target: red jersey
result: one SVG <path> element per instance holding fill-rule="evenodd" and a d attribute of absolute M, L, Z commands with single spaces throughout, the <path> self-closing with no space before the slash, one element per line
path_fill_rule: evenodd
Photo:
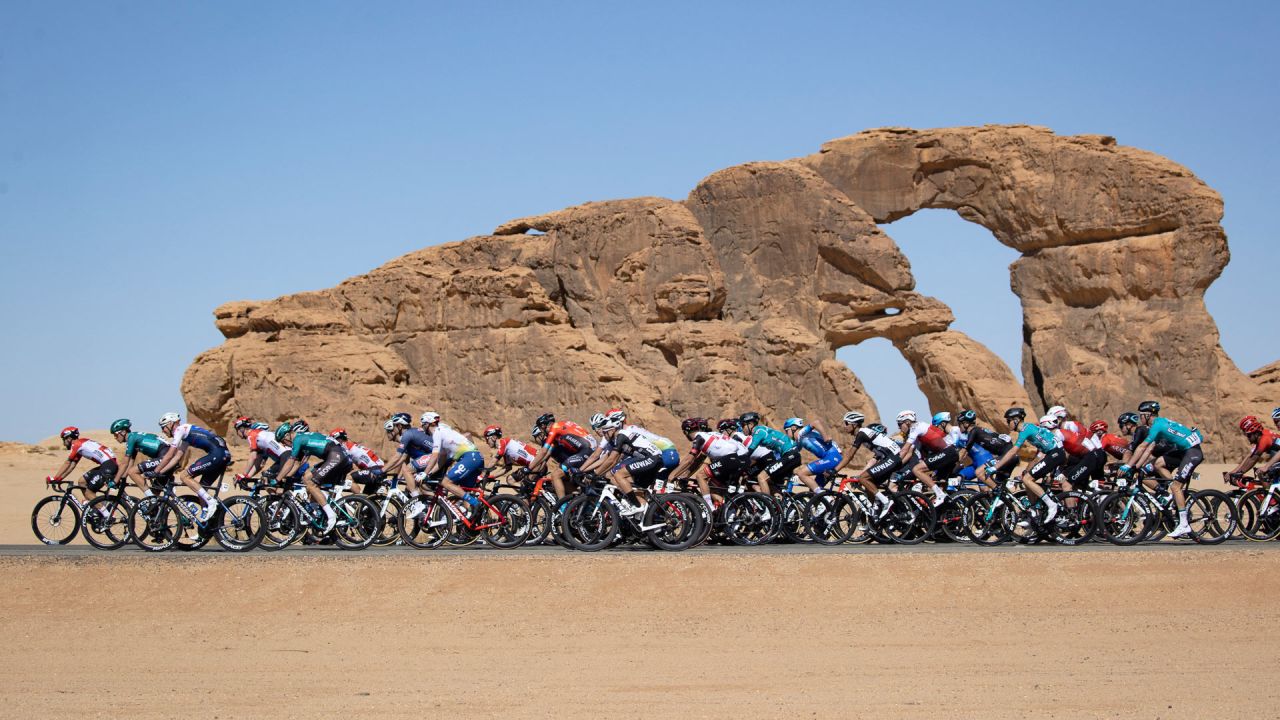
<path fill-rule="evenodd" d="M 1129 441 L 1114 434 L 1107 433 L 1099 437 L 1094 436 L 1101 445 L 1103 450 L 1112 456 L 1117 459 L 1122 459 L 1125 453 L 1129 448 Z"/>
<path fill-rule="evenodd" d="M 1091 436 L 1080 433 L 1064 427 L 1059 429 L 1057 433 L 1061 439 L 1064 450 L 1071 456 L 1081 456 L 1092 450 Z"/>
<path fill-rule="evenodd" d="M 554 423 L 549 429 L 544 444 L 553 447 L 558 447 L 575 453 L 594 448 L 594 444 L 588 431 L 572 421 L 562 420 Z"/>
<path fill-rule="evenodd" d="M 79 438 L 71 445 L 68 460 L 73 461 L 84 458 L 100 465 L 108 461 L 116 460 L 114 453 L 107 447 L 95 441 L 85 438 Z"/>
<path fill-rule="evenodd" d="M 1262 455 L 1271 453 L 1280 450 L 1280 436 L 1267 429 L 1263 429 L 1260 437 L 1253 450 L 1253 454 L 1258 455 Z"/>

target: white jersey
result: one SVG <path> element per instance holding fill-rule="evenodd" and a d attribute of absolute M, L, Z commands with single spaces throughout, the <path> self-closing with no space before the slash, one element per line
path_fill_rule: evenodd
<path fill-rule="evenodd" d="M 967 439 L 962 431 L 957 426 L 953 425 L 948 429 L 946 438 L 948 445 L 960 447 L 964 446 Z"/>
<path fill-rule="evenodd" d="M 692 451 L 694 455 L 704 454 L 712 460 L 730 456 L 741 456 L 745 459 L 749 454 L 747 446 L 740 442 L 722 434 L 709 432 L 699 432 L 694 435 Z"/>
<path fill-rule="evenodd" d="M 96 464 L 100 465 L 105 462 L 115 460 L 115 455 L 111 449 L 93 440 L 85 438 L 78 438 L 71 444 L 68 461 L 76 461 L 81 458 L 85 458 Z"/>
<path fill-rule="evenodd" d="M 355 466 L 362 470 L 367 470 L 381 468 L 384 466 L 382 459 L 375 453 L 365 446 L 349 441 L 342 445 L 348 457 Z"/>
<path fill-rule="evenodd" d="M 868 428 L 859 428 L 855 438 L 854 445 L 855 450 L 863 445 L 868 446 L 877 457 L 886 457 L 890 455 L 900 455 L 903 446 L 884 433 L 877 433 Z"/>
<path fill-rule="evenodd" d="M 477 451 L 476 446 L 463 434 L 445 424 L 441 423 L 430 433 L 432 440 L 432 452 L 437 453 L 441 460 L 448 458 L 456 459 L 465 453 Z"/>
<path fill-rule="evenodd" d="M 661 456 L 661 450 L 649 439 L 647 431 L 637 426 L 631 425 L 619 429 L 612 439 L 604 439 L 603 453 L 618 452 L 627 456 L 639 454 L 646 454 L 654 456 Z"/>
<path fill-rule="evenodd" d="M 774 454 L 770 449 L 759 444 L 754 451 L 751 451 L 751 459 L 756 460 L 770 457 Z M 749 447 L 750 441 L 750 437 L 740 431 L 731 434 L 730 438 L 744 445 Z"/>
<path fill-rule="evenodd" d="M 289 450 L 274 437 L 274 433 L 266 429 L 249 430 L 247 437 L 251 450 L 269 455 L 273 459 L 279 458 Z"/>
<path fill-rule="evenodd" d="M 636 425 L 628 425 L 623 428 L 624 431 L 629 430 L 637 432 L 655 446 L 659 451 L 663 451 L 676 448 L 675 444 L 669 439 L 651 432 L 644 428 Z"/>

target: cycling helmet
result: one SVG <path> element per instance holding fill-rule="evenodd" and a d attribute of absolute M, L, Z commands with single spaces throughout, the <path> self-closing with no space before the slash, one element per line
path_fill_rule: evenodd
<path fill-rule="evenodd" d="M 1065 407 L 1058 405 L 1050 407 L 1047 411 L 1046 415 L 1052 415 L 1059 418 L 1061 420 L 1066 418 L 1068 413 Z"/>
<path fill-rule="evenodd" d="M 1273 411 L 1271 415 L 1273 421 L 1280 421 L 1280 407 L 1276 407 Z"/>
<path fill-rule="evenodd" d="M 1041 417 L 1038 424 L 1043 428 L 1051 430 L 1054 430 L 1058 428 L 1060 421 L 1058 417 L 1050 414 Z"/>
<path fill-rule="evenodd" d="M 404 412 L 400 412 L 392 415 L 384 426 L 388 428 L 397 426 L 402 427 L 407 427 L 411 425 L 411 417 L 409 413 Z"/>
<path fill-rule="evenodd" d="M 1012 407 L 1005 411 L 1004 418 L 1007 422 L 1016 419 L 1022 420 L 1026 418 L 1026 410 L 1020 407 Z"/>
<path fill-rule="evenodd" d="M 551 413 L 544 413 L 537 418 L 535 422 L 535 426 L 542 427 L 548 426 L 555 422 L 555 416 Z"/>
<path fill-rule="evenodd" d="M 62 429 L 60 433 L 61 440 L 74 440 L 78 438 L 80 434 L 79 428 L 73 426 L 69 426 Z"/>
<path fill-rule="evenodd" d="M 843 422 L 846 424 L 859 424 L 865 422 L 865 415 L 856 411 L 849 411 L 843 415 Z"/>
<path fill-rule="evenodd" d="M 274 432 L 274 435 L 277 441 L 283 442 L 288 434 L 291 432 L 291 426 L 288 422 L 280 424 Z"/>
<path fill-rule="evenodd" d="M 606 414 L 607 418 L 612 421 L 616 421 L 620 423 L 625 423 L 627 416 L 624 410 L 618 409 L 610 409 Z"/>
<path fill-rule="evenodd" d="M 719 421 L 717 425 L 717 430 L 723 433 L 730 433 L 738 430 L 738 424 L 736 419 L 730 419 L 726 418 Z"/>
<path fill-rule="evenodd" d="M 1099 435 L 1107 433 L 1109 429 L 1109 424 L 1102 420 L 1098 420 L 1091 424 L 1089 427 L 1090 434 Z"/>
<path fill-rule="evenodd" d="M 942 411 L 933 415 L 931 422 L 932 425 L 938 426 L 943 424 L 952 422 L 952 417 L 950 413 L 946 411 Z"/>
<path fill-rule="evenodd" d="M 707 428 L 708 424 L 705 419 L 696 417 L 684 419 L 681 424 L 681 429 L 686 435 L 690 433 L 701 431 Z"/>
<path fill-rule="evenodd" d="M 498 425 L 494 424 L 486 427 L 483 432 L 483 437 L 487 438 L 491 437 L 496 438 L 501 438 L 503 435 L 502 428 Z"/>
<path fill-rule="evenodd" d="M 248 428 L 253 425 L 253 420 L 246 416 L 240 416 L 233 422 L 233 429 L 238 430 Z"/>
<path fill-rule="evenodd" d="M 739 418 L 739 422 L 744 425 L 750 423 L 759 424 L 761 421 L 761 417 L 758 412 L 749 411 L 741 414 Z M 1280 409 L 1277 409 L 1277 413 L 1280 413 Z"/>
<path fill-rule="evenodd" d="M 1118 425 L 1121 426 L 1128 424 L 1135 425 L 1139 424 L 1139 419 L 1136 413 L 1130 412 L 1122 413 L 1118 418 Z"/>
<path fill-rule="evenodd" d="M 336 428 L 331 430 L 328 436 L 331 439 L 338 442 L 345 442 L 348 438 L 346 430 L 343 428 Z"/>
<path fill-rule="evenodd" d="M 1264 428 L 1257 417 L 1253 416 L 1246 416 L 1240 421 L 1239 426 L 1240 430 L 1245 434 L 1258 433 L 1262 432 Z"/>
<path fill-rule="evenodd" d="M 913 423 L 917 422 L 917 416 L 914 411 L 904 410 L 897 415 L 896 420 L 897 424 L 908 423 Z"/>
<path fill-rule="evenodd" d="M 623 421 L 613 418 L 606 418 L 600 428 L 601 432 L 607 432 L 620 429 L 623 425 Z"/>
<path fill-rule="evenodd" d="M 601 429 L 608 420 L 608 418 L 602 413 L 594 413 L 589 420 L 589 424 L 591 428 L 597 430 Z"/>
<path fill-rule="evenodd" d="M 269 429 L 269 425 L 264 422 L 256 422 L 251 425 L 251 429 L 256 430 L 265 430 Z"/>
<path fill-rule="evenodd" d="M 883 425 L 879 423 L 875 423 L 870 425 L 865 428 L 874 431 L 878 435 L 887 434 L 887 428 Z"/>
<path fill-rule="evenodd" d="M 542 426 L 535 425 L 531 430 L 531 436 L 533 439 L 541 441 L 546 437 L 546 428 Z"/>
<path fill-rule="evenodd" d="M 437 413 L 432 411 L 428 411 L 421 414 L 420 421 L 421 425 L 428 425 L 440 422 L 440 415 Z"/>
<path fill-rule="evenodd" d="M 128 432 L 131 428 L 131 421 L 128 419 L 118 419 L 111 424 L 110 431 L 113 434 L 121 432 Z"/>
<path fill-rule="evenodd" d="M 1145 414 L 1157 414 L 1160 412 L 1161 406 L 1159 402 L 1151 400 L 1140 402 L 1137 412 Z"/>
<path fill-rule="evenodd" d="M 294 421 L 290 426 L 290 431 L 295 433 L 300 432 L 306 433 L 310 431 L 309 425 L 305 420 L 299 419 Z"/>
<path fill-rule="evenodd" d="M 805 421 L 801 418 L 797 417 L 793 417 L 786 419 L 783 425 L 783 430 L 795 427 L 802 427 L 805 425 Z"/>
<path fill-rule="evenodd" d="M 166 427 L 166 426 L 180 422 L 180 416 L 175 412 L 168 412 L 161 416 L 158 424 L 162 428 Z"/>
<path fill-rule="evenodd" d="M 972 410 L 962 410 L 956 417 L 956 421 L 959 423 L 972 423 L 976 422 L 976 412 Z"/>

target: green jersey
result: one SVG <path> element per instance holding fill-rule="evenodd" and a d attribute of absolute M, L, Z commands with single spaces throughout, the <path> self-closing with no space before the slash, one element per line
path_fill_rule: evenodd
<path fill-rule="evenodd" d="M 1186 450 L 1201 444 L 1202 440 L 1199 431 L 1161 417 L 1157 417 L 1152 422 L 1145 437 L 1147 442 L 1158 442 L 1163 441 L 1180 450 Z"/>
<path fill-rule="evenodd" d="M 324 458 L 329 446 L 333 441 L 321 432 L 296 433 L 292 446 L 292 457 L 298 460 L 302 460 L 309 455 L 319 458 Z"/>
<path fill-rule="evenodd" d="M 156 458 L 162 456 L 171 446 L 155 434 L 149 433 L 129 432 L 126 441 L 125 456 L 133 460 L 139 451 L 148 458 Z"/>
<path fill-rule="evenodd" d="M 795 442 L 783 432 L 763 425 L 757 425 L 751 435 L 748 449 L 753 452 L 761 445 L 780 454 L 785 454 L 795 448 Z"/>

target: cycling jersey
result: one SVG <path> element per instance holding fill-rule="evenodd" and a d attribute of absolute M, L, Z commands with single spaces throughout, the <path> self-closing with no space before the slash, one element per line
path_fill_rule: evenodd
<path fill-rule="evenodd" d="M 1024 443 L 1029 442 L 1039 451 L 1046 454 L 1061 448 L 1061 443 L 1053 432 L 1034 424 L 1024 423 L 1014 442 L 1014 447 L 1021 447 Z"/>
<path fill-rule="evenodd" d="M 1264 428 L 1258 441 L 1254 446 L 1252 453 L 1258 455 L 1268 454 L 1280 450 L 1280 436 Z"/>
<path fill-rule="evenodd" d="M 363 445 L 348 441 L 342 445 L 348 457 L 355 466 L 362 470 L 368 470 L 383 467 L 384 463 L 373 451 Z"/>
<path fill-rule="evenodd" d="M 1074 457 L 1080 457 L 1093 450 L 1100 449 L 1099 443 L 1091 436 L 1063 427 L 1054 432 L 1065 452 Z"/>
<path fill-rule="evenodd" d="M 446 424 L 440 423 L 431 434 L 432 440 L 432 451 L 438 454 L 442 462 L 445 458 L 456 460 L 466 453 L 477 452 L 477 448 L 466 436 Z"/>
<path fill-rule="evenodd" d="M 975 426 L 968 432 L 964 447 L 973 456 L 975 448 L 981 448 L 996 457 L 1001 457 L 1010 449 L 1012 442 L 1008 435 L 999 434 L 989 429 Z"/>
<path fill-rule="evenodd" d="M 509 463 L 526 467 L 532 463 L 536 456 L 536 448 L 513 438 L 503 438 L 499 440 L 497 449 L 500 457 L 504 459 Z"/>
<path fill-rule="evenodd" d="M 1096 439 L 1102 449 L 1117 459 L 1121 459 L 1129 448 L 1129 442 L 1123 438 L 1113 434 L 1107 433 Z"/>
<path fill-rule="evenodd" d="M 544 443 L 544 447 L 552 451 L 552 456 L 560 459 L 556 452 L 557 447 L 565 455 L 573 455 L 593 451 L 596 445 L 595 441 L 590 435 L 588 431 L 572 421 L 558 421 L 549 428 Z"/>
<path fill-rule="evenodd" d="M 819 431 L 811 426 L 804 426 L 797 434 L 797 440 L 801 447 L 819 458 L 825 458 L 838 449 L 835 443 L 824 438 Z"/>
<path fill-rule="evenodd" d="M 87 459 L 98 465 L 115 460 L 115 455 L 109 448 L 93 440 L 86 438 L 78 438 L 72 443 L 68 457 L 68 461 L 76 461 L 81 458 Z"/>
<path fill-rule="evenodd" d="M 275 437 L 273 431 L 261 429 L 252 429 L 245 435 L 251 451 L 262 453 L 274 459 L 278 459 L 287 453 L 287 449 Z"/>
<path fill-rule="evenodd" d="M 796 443 L 783 432 L 763 425 L 757 425 L 753 431 L 747 444 L 749 450 L 754 451 L 759 447 L 764 447 L 781 455 L 786 453 L 796 447 Z"/>
<path fill-rule="evenodd" d="M 1177 448 L 1164 439 L 1155 439 L 1153 450 L 1153 456 L 1160 457 L 1170 455 L 1176 452 Z M 1136 450 L 1137 447 L 1147 440 L 1150 428 L 1146 426 L 1138 426 L 1135 431 L 1129 446 L 1130 450 Z"/>
<path fill-rule="evenodd" d="M 431 436 L 418 428 L 408 428 L 402 432 L 397 450 L 398 454 L 407 456 L 410 461 L 417 461 L 431 453 L 433 444 Z"/>
<path fill-rule="evenodd" d="M 667 438 L 653 433 L 642 427 L 634 425 L 626 425 L 622 430 L 630 430 L 636 432 L 650 442 L 660 451 L 674 450 L 676 446 L 674 442 Z"/>
<path fill-rule="evenodd" d="M 634 426 L 627 426 L 617 431 L 612 439 L 604 439 L 602 449 L 602 453 L 617 452 L 625 456 L 642 455 L 656 457 L 661 456 L 661 450 L 641 434 L 641 428 Z"/>
<path fill-rule="evenodd" d="M 1178 450 L 1186 450 L 1200 445 L 1202 441 L 1201 435 L 1197 429 L 1187 427 L 1162 417 L 1156 417 L 1148 428 L 1147 437 L 1147 442 L 1157 442 L 1163 439 Z"/>
<path fill-rule="evenodd" d="M 954 446 L 962 449 L 967 443 L 967 436 L 957 426 L 953 426 L 945 432 L 948 445 Z"/>
<path fill-rule="evenodd" d="M 890 455 L 899 456 L 903 447 L 885 434 L 872 431 L 868 428 L 860 428 L 856 434 L 853 446 L 854 451 L 866 445 L 878 459 L 884 459 Z"/>
<path fill-rule="evenodd" d="M 907 444 L 915 444 L 918 449 L 936 452 L 943 451 L 949 446 L 946 434 L 939 427 L 923 422 L 916 422 L 909 428 L 906 440 Z"/>
<path fill-rule="evenodd" d="M 704 455 L 713 460 L 731 456 L 745 456 L 749 454 L 746 446 L 730 437 L 717 433 L 703 431 L 693 434 L 691 454 L 695 456 Z"/>
<path fill-rule="evenodd" d="M 736 431 L 730 434 L 731 438 L 748 447 L 750 454 L 752 460 L 762 460 L 768 458 L 772 458 L 776 455 L 773 450 L 761 444 L 752 449 L 751 442 L 751 437 L 740 431 Z"/>
<path fill-rule="evenodd" d="M 170 448 L 169 443 L 155 434 L 149 433 L 130 432 L 126 438 L 125 457 L 132 459 L 140 452 L 148 458 L 157 458 L 163 456 Z"/>
<path fill-rule="evenodd" d="M 330 445 L 335 443 L 329 437 L 321 433 L 312 432 L 304 433 L 299 432 L 295 434 L 292 446 L 291 454 L 294 459 L 301 460 L 308 456 L 324 459 Z"/>
<path fill-rule="evenodd" d="M 176 426 L 173 431 L 172 444 L 183 450 L 188 446 L 210 453 L 221 451 L 225 452 L 227 448 L 225 440 L 221 437 L 207 429 L 187 423 Z"/>

